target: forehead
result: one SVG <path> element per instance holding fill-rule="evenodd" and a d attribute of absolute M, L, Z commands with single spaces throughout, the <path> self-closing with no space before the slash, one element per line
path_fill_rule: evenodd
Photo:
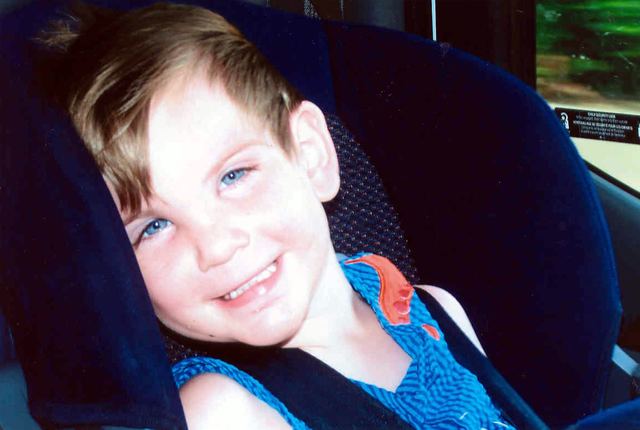
<path fill-rule="evenodd" d="M 202 69 L 186 70 L 174 75 L 155 93 L 151 100 L 149 112 L 148 135 L 150 146 L 155 146 L 164 141 L 169 140 L 169 136 L 175 137 L 178 142 L 184 140 L 179 138 L 185 132 L 192 133 L 197 136 L 211 133 L 217 130 L 222 131 L 234 132 L 240 135 L 246 132 L 251 132 L 264 128 L 256 118 L 231 100 L 222 84 L 218 81 L 212 81 Z M 236 128 L 224 126 L 228 125 L 243 125 Z"/>
<path fill-rule="evenodd" d="M 266 126 L 231 100 L 221 83 L 213 81 L 202 71 L 180 73 L 168 81 L 152 98 L 149 111 L 147 156 L 152 189 L 157 193 L 171 188 L 171 184 L 180 179 L 180 184 L 189 178 L 198 179 L 214 164 L 244 144 L 271 141 Z"/>

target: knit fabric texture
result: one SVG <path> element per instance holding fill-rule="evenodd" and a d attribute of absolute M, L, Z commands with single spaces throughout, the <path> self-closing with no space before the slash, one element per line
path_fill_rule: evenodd
<path fill-rule="evenodd" d="M 449 351 L 437 323 L 416 295 L 411 298 L 408 323 L 392 324 L 380 307 L 379 299 L 382 282 L 375 268 L 366 262 L 354 262 L 370 254 L 360 254 L 341 261 L 341 267 L 354 290 L 360 294 L 374 311 L 382 327 L 413 360 L 405 376 L 395 393 L 361 381 L 352 381 L 403 419 L 417 429 L 474 429 L 497 430 L 514 429 L 509 423 L 504 422 L 476 377 L 456 362 Z M 190 357 L 176 364 L 172 368 L 176 384 L 180 387 L 190 379 L 202 373 L 210 372 L 223 374 L 235 380 L 255 396 L 271 406 L 295 429 L 307 429 L 307 425 L 291 414 L 287 408 L 257 380 L 234 366 L 210 357 Z M 386 258 L 385 263 L 397 270 Z M 395 288 L 400 286 L 390 285 Z"/>
<path fill-rule="evenodd" d="M 360 254 L 341 262 L 345 274 L 351 285 L 367 302 L 374 311 L 382 327 L 413 360 L 403 380 L 394 392 L 373 385 L 358 381 L 353 381 L 369 394 L 374 397 L 417 429 L 471 429 L 500 430 L 514 429 L 511 425 L 501 419 L 499 411 L 495 408 L 476 376 L 456 362 L 448 348 L 438 324 L 432 317 L 425 306 L 415 294 L 411 299 L 408 323 L 392 324 L 381 308 L 380 297 L 381 282 L 377 270 L 365 261 L 353 263 L 368 254 Z"/>

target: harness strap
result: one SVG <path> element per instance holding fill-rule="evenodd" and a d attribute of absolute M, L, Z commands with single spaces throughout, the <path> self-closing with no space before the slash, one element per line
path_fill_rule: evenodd
<path fill-rule="evenodd" d="M 198 342 L 185 338 L 179 340 L 199 355 L 215 357 L 242 370 L 257 380 L 284 404 L 292 414 L 314 429 L 365 429 L 378 428 L 411 429 L 410 425 L 339 373 L 311 355 L 299 349 L 284 349 L 276 347 L 257 348 L 238 344 L 220 346 L 212 343 Z"/>
<path fill-rule="evenodd" d="M 493 366 L 487 357 L 483 355 L 467 337 L 434 297 L 421 288 L 416 288 L 416 293 L 429 310 L 430 314 L 437 322 L 444 335 L 451 353 L 460 364 L 476 375 L 495 405 L 502 411 L 503 416 L 513 423 L 516 428 L 531 430 L 548 430 L 548 427 L 504 378 Z"/>

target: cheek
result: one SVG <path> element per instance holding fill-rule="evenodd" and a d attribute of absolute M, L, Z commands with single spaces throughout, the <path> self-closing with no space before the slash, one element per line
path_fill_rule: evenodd
<path fill-rule="evenodd" d="M 136 253 L 137 260 L 150 297 L 155 306 L 163 307 L 168 304 L 177 304 L 186 296 L 182 288 L 189 284 L 186 280 L 186 259 L 180 256 L 177 247 L 170 246 L 166 246 L 161 249 L 150 249 Z"/>
<path fill-rule="evenodd" d="M 267 231 L 276 236 L 279 240 L 307 242 L 317 236 L 326 222 L 322 205 L 316 197 L 307 181 L 294 172 L 290 171 L 288 175 L 283 175 L 275 181 L 261 185 L 254 195 L 255 199 L 248 205 L 247 210 L 251 211 L 253 218 L 263 226 L 263 231 Z"/>

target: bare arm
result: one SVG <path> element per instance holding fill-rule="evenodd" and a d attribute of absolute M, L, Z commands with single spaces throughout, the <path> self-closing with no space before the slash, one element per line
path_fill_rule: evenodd
<path fill-rule="evenodd" d="M 272 429 L 291 429 L 289 425 L 275 410 L 252 394 L 234 380 L 220 374 L 206 373 L 197 376 L 185 384 L 179 391 L 189 430 L 209 430 L 214 428 L 235 430 L 267 428 Z"/>
<path fill-rule="evenodd" d="M 486 356 L 486 354 L 481 345 L 479 340 L 467 315 L 462 306 L 452 294 L 441 288 L 427 285 L 417 285 L 416 287 L 424 290 L 434 297 L 447 313 L 463 332 L 482 354 Z"/>

